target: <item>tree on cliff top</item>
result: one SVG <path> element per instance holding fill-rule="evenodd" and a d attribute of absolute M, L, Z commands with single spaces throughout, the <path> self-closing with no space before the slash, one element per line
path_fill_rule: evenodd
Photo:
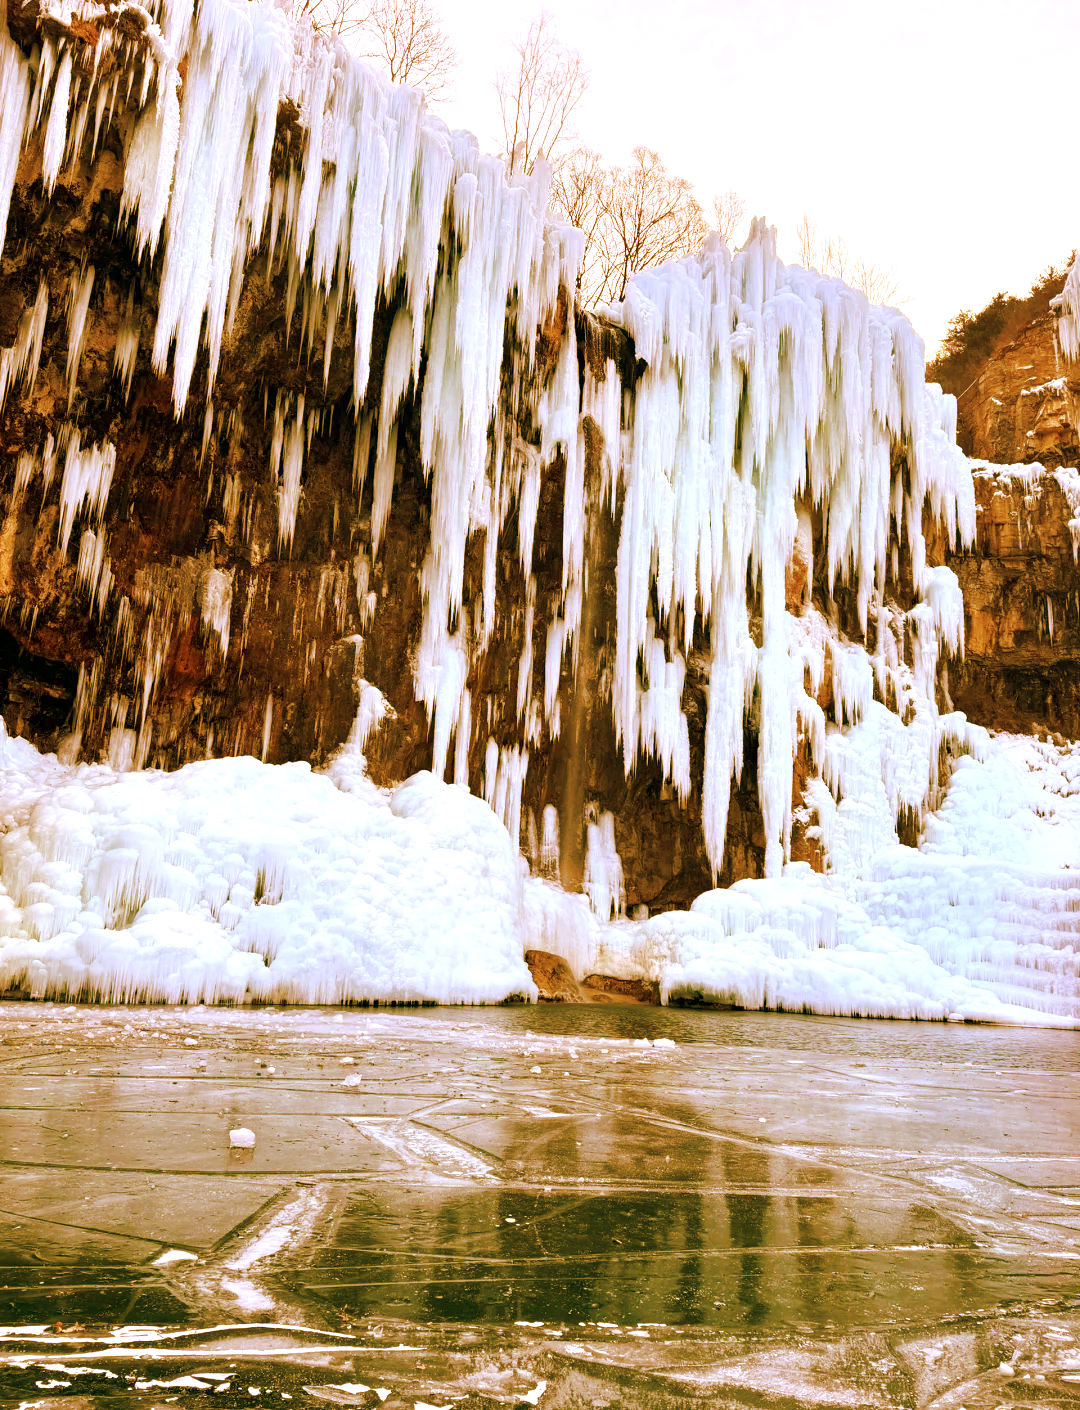
<path fill-rule="evenodd" d="M 842 236 L 822 235 L 808 214 L 804 214 L 796 232 L 800 264 L 807 269 L 814 268 L 824 275 L 841 279 L 854 288 L 861 290 L 872 304 L 902 305 L 908 299 L 899 297 L 899 287 L 895 271 L 851 253 Z"/>
<path fill-rule="evenodd" d="M 585 233 L 585 252 L 576 295 L 585 306 L 621 300 L 630 274 L 697 251 L 707 231 L 706 221 L 689 181 L 668 171 L 657 152 L 645 146 L 635 147 L 627 168 L 607 167 L 598 153 L 585 146 L 573 145 L 572 119 L 589 85 L 581 55 L 558 42 L 550 15 L 542 11 L 513 49 L 517 59 L 496 80 L 504 133 L 504 157 L 509 173 L 529 174 L 542 156 L 552 167 L 551 206 L 555 212 Z M 716 226 L 731 241 L 746 211 L 735 192 L 728 192 L 715 203 Z"/>
<path fill-rule="evenodd" d="M 939 383 L 944 390 L 956 396 L 958 403 L 958 442 L 968 455 L 974 451 L 974 428 L 971 421 L 971 405 L 976 399 L 968 396 L 991 360 L 1035 320 L 1047 314 L 1051 300 L 1061 292 L 1070 266 L 1076 255 L 1075 251 L 1059 266 L 1051 265 L 1037 278 L 1026 296 L 1013 296 L 1000 291 L 979 311 L 962 310 L 951 318 L 936 357 L 926 365 L 927 380 Z"/>
<path fill-rule="evenodd" d="M 525 36 L 515 44 L 516 63 L 497 77 L 495 84 L 501 110 L 505 156 L 509 173 L 529 174 L 539 157 L 544 156 L 550 161 L 559 157 L 558 148 L 573 137 L 571 120 L 588 86 L 588 76 L 579 52 L 565 48 L 557 39 L 551 17 L 547 12 L 542 12 L 531 24 Z"/>
<path fill-rule="evenodd" d="M 392 82 L 409 84 L 421 88 L 430 100 L 446 96 L 457 61 L 456 53 L 441 25 L 437 14 L 425 0 L 376 0 L 366 8 L 352 0 L 303 0 L 300 13 L 306 14 L 316 29 L 338 35 L 359 57 L 373 61 L 387 73 Z"/>
<path fill-rule="evenodd" d="M 596 301 L 621 300 L 631 274 L 695 252 L 701 245 L 707 232 L 706 222 L 690 182 L 669 172 L 657 152 L 643 146 L 634 147 L 629 167 L 612 171 L 607 182 L 596 257 L 604 280 Z"/>
<path fill-rule="evenodd" d="M 733 250 L 737 247 L 738 234 L 742 228 L 746 213 L 746 204 L 736 191 L 729 190 L 713 200 L 714 228 Z"/>

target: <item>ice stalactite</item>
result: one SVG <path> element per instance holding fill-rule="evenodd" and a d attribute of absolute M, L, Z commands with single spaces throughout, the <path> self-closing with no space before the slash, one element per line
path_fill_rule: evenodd
<path fill-rule="evenodd" d="M 48 282 L 42 278 L 34 303 L 21 317 L 13 346 L 0 351 L 0 411 L 2 411 L 9 389 L 21 381 L 24 393 L 28 395 L 32 392 L 39 368 L 45 324 L 48 312 Z"/>
<path fill-rule="evenodd" d="M 614 818 L 611 812 L 604 812 L 587 822 L 587 844 L 583 890 L 588 897 L 594 913 L 603 921 L 609 921 L 613 916 L 617 919 L 625 915 L 626 903 L 623 869 L 616 847 Z"/>
<path fill-rule="evenodd" d="M 921 516 L 927 503 L 953 543 L 972 541 L 974 500 L 968 463 L 955 446 L 955 403 L 924 384 L 922 344 L 903 315 L 877 307 L 840 282 L 779 262 L 772 232 L 757 222 L 745 247 L 732 258 L 720 238 L 710 236 L 700 257 L 635 277 L 618 312 L 647 366 L 635 393 L 631 447 L 618 472 L 626 489 L 618 558 L 618 641 L 612 697 L 628 772 L 641 751 L 656 752 L 676 786 L 683 752 L 680 664 L 700 618 L 711 652 L 704 790 L 704 830 L 713 867 L 721 866 L 731 781 L 741 770 L 743 716 L 756 700 L 759 792 L 765 825 L 767 875 L 779 875 L 790 839 L 792 766 L 800 734 L 817 738 L 815 702 L 805 693 L 802 661 L 791 645 L 794 616 L 786 607 L 785 574 L 800 530 L 799 505 L 810 505 L 822 515 L 828 584 L 849 583 L 864 633 L 885 597 L 891 537 L 906 539 L 920 596 L 917 684 L 933 708 L 931 661 L 941 639 L 954 654 L 963 648 L 957 621 L 958 586 L 950 569 L 927 568 Z M 864 650 L 850 688 L 864 705 L 872 676 Z M 751 613 L 759 614 L 760 641 L 751 635 Z M 894 467 L 893 449 L 902 448 L 905 460 Z"/>
<path fill-rule="evenodd" d="M 1080 362 L 1080 258 L 1074 257 L 1062 293 L 1052 303 L 1052 308 L 1057 317 L 1056 332 L 1058 343 L 1066 360 L 1072 362 Z"/>
<path fill-rule="evenodd" d="M 217 648 L 223 660 L 228 655 L 233 597 L 234 571 L 210 568 L 200 578 L 198 589 L 198 599 L 202 623 L 214 633 L 217 639 Z"/>
<path fill-rule="evenodd" d="M 73 276 L 69 287 L 67 308 L 68 326 L 67 370 L 68 384 L 68 409 L 70 413 L 78 378 L 79 367 L 82 356 L 89 302 L 94 283 L 95 271 L 94 266 L 87 266 Z"/>

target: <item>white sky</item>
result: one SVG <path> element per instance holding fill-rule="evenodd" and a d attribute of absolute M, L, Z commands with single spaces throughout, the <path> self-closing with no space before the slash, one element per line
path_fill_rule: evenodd
<path fill-rule="evenodd" d="M 575 122 L 579 138 L 614 162 L 624 162 L 637 143 L 656 148 L 670 170 L 691 180 L 707 211 L 713 196 L 732 187 L 777 229 L 781 258 L 796 260 L 795 228 L 805 210 L 823 231 L 843 235 L 851 252 L 895 269 L 908 313 L 932 352 L 954 312 L 982 307 L 999 289 L 1022 294 L 1049 262 L 1060 263 L 1080 240 L 1080 202 L 1075 153 L 1076 58 L 1080 51 L 1080 0 L 652 0 L 546 0 L 561 41 L 581 51 L 592 80 Z M 436 109 L 451 126 L 472 129 L 486 150 L 498 149 L 501 131 L 492 80 L 513 58 L 510 46 L 541 7 L 539 0 L 434 0 L 461 59 L 451 99 Z"/>

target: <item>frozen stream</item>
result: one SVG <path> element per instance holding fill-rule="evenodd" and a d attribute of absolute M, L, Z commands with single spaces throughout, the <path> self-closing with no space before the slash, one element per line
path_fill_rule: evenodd
<path fill-rule="evenodd" d="M 1 1005 L 0 1405 L 85 1396 L 123 1403 L 295 1401 L 397 1406 L 832 1405 L 989 1407 L 1080 1402 L 1080 1035 L 1061 1032 L 597 1006 L 465 1010 L 117 1009 L 8 1002 Z M 253 1149 L 229 1149 L 230 1130 L 254 1131 Z"/>

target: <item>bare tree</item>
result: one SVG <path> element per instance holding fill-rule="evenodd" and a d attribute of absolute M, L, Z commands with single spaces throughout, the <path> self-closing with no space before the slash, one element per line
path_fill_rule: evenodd
<path fill-rule="evenodd" d="M 556 37 L 551 16 L 542 11 L 516 46 L 517 66 L 499 74 L 495 86 L 501 108 L 506 160 L 510 173 L 530 173 L 538 158 L 557 156 L 557 148 L 572 137 L 571 119 L 588 86 L 588 78 L 579 53 L 564 47 Z"/>
<path fill-rule="evenodd" d="M 799 250 L 799 262 L 803 268 L 808 270 L 814 267 L 816 262 L 817 234 L 816 227 L 805 212 L 797 228 L 796 234 Z"/>
<path fill-rule="evenodd" d="M 375 0 L 364 25 L 365 48 L 362 56 L 373 59 L 385 68 L 393 82 L 410 84 L 421 88 L 431 100 L 447 95 L 458 56 L 438 21 L 438 17 L 425 0 Z"/>
<path fill-rule="evenodd" d="M 293 13 L 298 17 L 306 18 L 318 33 L 337 35 L 351 50 L 355 47 L 354 42 L 367 21 L 369 12 L 363 5 L 358 5 L 355 0 L 297 0 Z"/>
<path fill-rule="evenodd" d="M 908 299 L 899 297 L 899 286 L 894 270 L 851 254 L 842 236 L 820 236 L 815 223 L 804 213 L 796 232 L 799 251 L 799 262 L 807 269 L 816 268 L 824 275 L 841 279 L 863 292 L 872 304 L 902 305 Z"/>
<path fill-rule="evenodd" d="M 317 30 L 336 35 L 361 57 L 371 60 L 386 71 L 392 82 L 410 84 L 421 88 L 430 100 L 447 95 L 458 58 L 428 0 L 374 0 L 368 7 L 356 0 L 302 0 L 299 12 L 307 16 Z"/>
<path fill-rule="evenodd" d="M 857 257 L 855 261 L 851 281 L 855 287 L 861 289 L 872 304 L 901 306 L 909 301 L 906 296 L 901 297 L 898 281 L 894 270 Z"/>
<path fill-rule="evenodd" d="M 578 298 L 585 302 L 596 302 L 592 295 L 598 250 L 606 208 L 610 176 L 598 153 L 587 147 L 577 147 L 554 162 L 549 200 L 553 211 L 585 234 L 585 245 L 582 263 L 578 277 Z"/>
<path fill-rule="evenodd" d="M 746 211 L 745 201 L 733 190 L 729 190 L 713 200 L 714 225 L 716 230 L 730 246 L 735 247 L 737 235 L 742 226 Z"/>
<path fill-rule="evenodd" d="M 689 182 L 668 172 L 657 152 L 641 146 L 634 148 L 629 167 L 611 172 L 607 185 L 604 214 L 598 244 L 598 257 L 602 278 L 597 300 L 622 300 L 630 274 L 697 251 L 707 232 L 703 213 Z"/>

